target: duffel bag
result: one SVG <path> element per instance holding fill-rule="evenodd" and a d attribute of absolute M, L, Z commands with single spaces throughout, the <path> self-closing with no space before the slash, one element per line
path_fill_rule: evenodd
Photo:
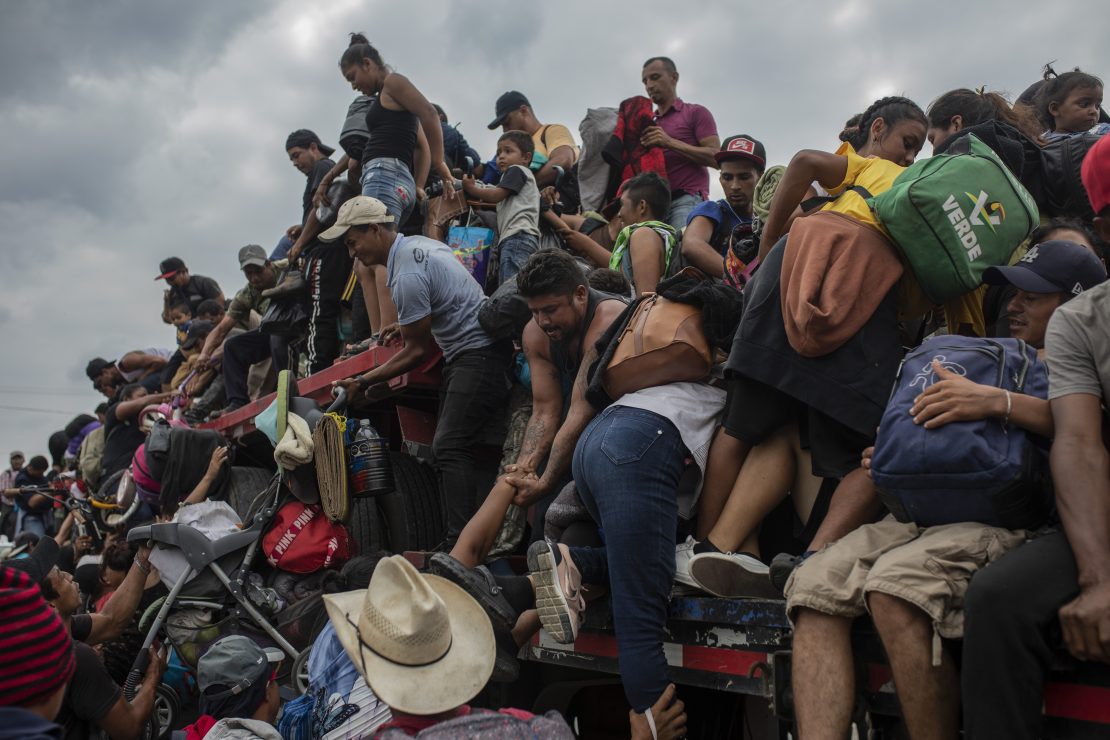
<path fill-rule="evenodd" d="M 894 390 L 880 424 L 871 465 L 872 478 L 883 502 L 898 520 L 928 526 L 970 521 L 1010 529 L 1033 529 L 1046 518 L 1050 497 L 1045 456 L 1026 431 L 999 418 L 949 423 L 932 430 L 916 424 L 909 412 L 918 396 L 937 380 L 933 360 L 949 371 L 980 384 L 1047 399 L 1048 381 L 1045 365 L 1037 358 L 1036 350 L 1019 339 L 985 339 L 948 335 L 931 338 L 907 355 L 898 374 Z"/>
<path fill-rule="evenodd" d="M 1007 264 L 1013 252 L 1039 224 L 1038 208 L 1032 197 L 994 152 L 974 135 L 967 135 L 943 153 L 916 162 L 899 175 L 890 190 L 869 199 L 870 205 L 929 299 L 936 304 L 941 304 L 977 288 L 986 267 Z"/>
<path fill-rule="evenodd" d="M 262 550 L 270 565 L 291 573 L 312 573 L 323 568 L 340 568 L 350 557 L 350 538 L 347 529 L 341 524 L 331 522 L 324 514 L 319 504 L 306 505 L 298 500 L 293 500 L 282 506 L 276 514 L 273 524 L 262 540 Z"/>

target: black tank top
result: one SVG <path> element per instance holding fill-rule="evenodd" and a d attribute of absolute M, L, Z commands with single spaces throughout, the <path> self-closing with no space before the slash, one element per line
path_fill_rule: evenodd
<path fill-rule="evenodd" d="M 570 391 L 572 387 L 584 354 L 585 335 L 593 320 L 598 304 L 603 301 L 610 300 L 622 300 L 618 297 L 589 288 L 587 306 L 577 337 L 579 342 L 577 357 L 571 357 L 569 350 L 569 343 L 549 341 L 550 352 L 552 361 L 560 375 L 561 384 L 564 392 L 564 412 L 569 404 L 570 398 Z"/>
<path fill-rule="evenodd" d="M 407 110 L 396 111 L 385 108 L 380 101 L 380 97 L 375 97 L 366 114 L 366 123 L 370 138 L 363 151 L 362 160 L 363 166 L 377 158 L 395 158 L 403 162 L 411 172 L 413 168 L 413 154 L 417 139 L 417 117 Z"/>

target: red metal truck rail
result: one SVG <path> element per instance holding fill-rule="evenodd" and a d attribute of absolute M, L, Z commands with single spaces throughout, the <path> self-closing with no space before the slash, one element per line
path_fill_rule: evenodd
<path fill-rule="evenodd" d="M 338 363 L 327 369 L 297 381 L 297 395 L 312 399 L 325 406 L 330 403 L 332 382 L 364 373 L 381 365 L 400 351 L 400 345 L 392 346 L 374 346 L 356 356 Z M 441 381 L 440 367 L 441 353 L 437 352 L 417 369 L 392 379 L 373 394 L 380 398 L 396 394 L 410 389 L 437 390 Z M 231 438 L 240 438 L 254 430 L 253 418 L 272 403 L 276 394 L 271 393 L 235 411 L 203 424 L 200 428 L 211 429 Z"/>

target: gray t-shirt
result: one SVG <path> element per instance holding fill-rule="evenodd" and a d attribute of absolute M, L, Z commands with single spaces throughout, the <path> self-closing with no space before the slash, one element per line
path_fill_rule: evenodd
<path fill-rule="evenodd" d="M 1110 304 L 1110 282 L 1106 282 L 1081 294 L 1058 308 L 1050 319 L 1046 335 L 1046 359 L 1050 371 L 1049 380 L 1050 385 L 1049 398 L 1053 399 L 1072 394 L 1087 394 L 1101 397 L 1105 403 L 1110 401 L 1110 323 L 1107 309 Z"/>
<path fill-rule="evenodd" d="M 507 237 L 517 233 L 539 235 L 538 225 L 540 202 L 539 191 L 533 174 L 528 168 L 521 165 L 513 165 L 503 175 L 497 186 L 508 189 L 514 194 L 497 203 L 498 240 L 503 240 Z"/>
<path fill-rule="evenodd" d="M 398 314 L 398 323 L 404 327 L 431 316 L 431 333 L 449 363 L 459 352 L 491 345 L 493 341 L 478 324 L 478 310 L 485 298 L 478 284 L 444 243 L 420 236 L 398 236 L 390 250 L 387 264 L 388 282 Z"/>

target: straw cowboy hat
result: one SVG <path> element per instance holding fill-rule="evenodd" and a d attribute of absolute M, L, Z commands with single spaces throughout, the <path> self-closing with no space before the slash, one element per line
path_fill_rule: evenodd
<path fill-rule="evenodd" d="M 413 715 L 433 715 L 456 708 L 471 700 L 486 684 L 493 670 L 496 649 L 492 626 L 481 606 L 461 588 L 441 577 L 420 574 L 404 557 L 397 555 L 380 560 L 367 589 L 324 596 L 324 601 L 339 640 L 373 692 L 391 708 Z"/>

